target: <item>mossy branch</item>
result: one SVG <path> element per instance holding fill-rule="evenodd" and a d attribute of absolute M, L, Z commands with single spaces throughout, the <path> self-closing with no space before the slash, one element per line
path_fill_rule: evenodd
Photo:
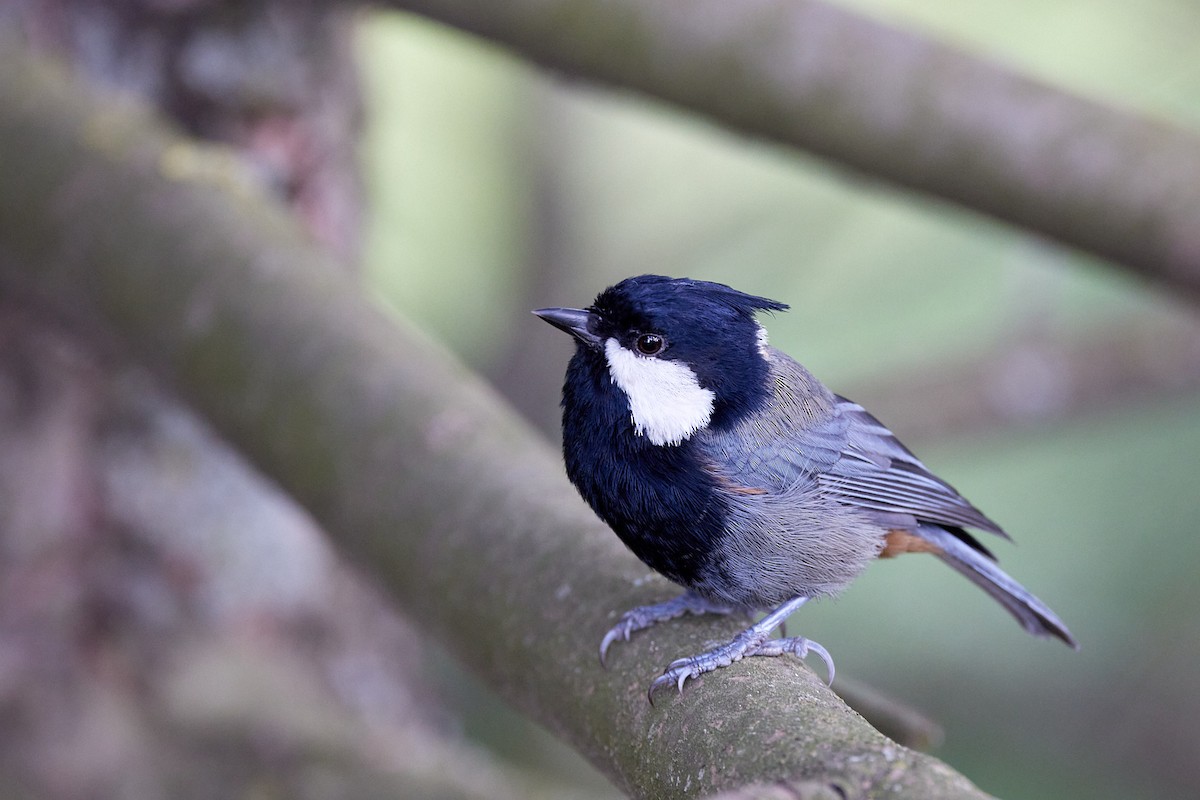
<path fill-rule="evenodd" d="M 563 476 L 559 457 L 508 410 L 498 396 L 442 349 L 370 302 L 273 201 L 259 193 L 225 154 L 183 139 L 133 103 L 89 91 L 10 44 L 0 48 L 0 281 L 6 290 L 30 294 L 110 339 L 167 378 L 190 403 L 319 519 L 340 551 L 376 576 L 410 615 L 505 698 L 561 735 L 633 796 L 692 797 L 764 782 L 817 782 L 863 796 L 972 798 L 984 795 L 939 761 L 893 744 L 847 708 L 814 674 L 791 659 L 757 659 L 697 680 L 682 697 L 666 696 L 653 708 L 644 701 L 647 682 L 666 661 L 735 631 L 736 621 L 685 620 L 615 649 L 608 672 L 598 666 L 595 645 L 619 609 L 669 595 L 673 588 L 652 579 L 582 504 Z"/>

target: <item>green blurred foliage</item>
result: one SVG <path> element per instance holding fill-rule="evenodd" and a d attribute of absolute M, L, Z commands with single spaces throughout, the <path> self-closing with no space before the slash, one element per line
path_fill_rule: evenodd
<path fill-rule="evenodd" d="M 361 42 L 371 117 L 363 157 L 373 201 L 367 265 L 374 288 L 486 371 L 529 352 L 558 380 L 571 346 L 526 313 L 537 305 L 582 304 L 621 276 L 651 271 L 717 280 L 792 303 L 793 311 L 768 321 L 774 343 L 795 355 L 840 392 L 877 375 L 903 376 L 907 368 L 971 357 L 1037 328 L 1055 336 L 1083 335 L 1096 326 L 1160 315 L 1193 316 L 1104 264 L 952 207 L 883 186 L 816 160 L 729 133 L 675 110 L 548 76 L 493 48 L 418 20 L 384 15 L 364 24 Z M 947 741 L 938 754 L 999 796 L 1069 798 L 1183 797 L 1200 794 L 1194 744 L 1200 735 L 1200 593 L 1196 579 L 1200 398 L 1184 397 L 952 440 L 909 441 L 925 460 L 1010 531 L 1021 547 L 995 542 L 1003 566 L 1059 611 L 1083 645 L 1079 653 L 1025 636 L 987 597 L 932 559 L 910 558 L 875 566 L 839 600 L 806 608 L 790 625 L 830 647 L 844 671 L 917 703 L 947 727 Z M 1034 2 L 1030 0 L 847 0 L 873 14 L 930 31 L 1076 91 L 1184 123 L 1200 124 L 1200 7 L 1182 0 Z M 471 689 L 460 704 L 478 711 L 463 724 L 516 757 L 549 747 L 558 770 L 579 769 L 540 733 L 512 734 L 519 722 Z M 537 421 L 554 424 L 557 395 L 527 398 Z M 544 230 L 546 203 L 553 204 L 555 230 Z"/>
<path fill-rule="evenodd" d="M 363 28 L 362 43 L 369 108 L 363 163 L 374 214 L 366 233 L 368 278 L 386 297 L 433 328 L 461 351 L 484 351 L 510 323 L 512 275 L 522 268 L 528 178 L 518 151 L 524 130 L 522 106 L 529 91 L 529 74 L 494 55 L 495 65 L 481 60 L 478 46 L 433 26 L 419 26 L 398 17 L 381 16 Z"/>

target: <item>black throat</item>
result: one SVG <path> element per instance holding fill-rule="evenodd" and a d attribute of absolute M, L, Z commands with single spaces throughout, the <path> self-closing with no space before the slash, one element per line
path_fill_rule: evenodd
<path fill-rule="evenodd" d="M 724 531 L 728 510 L 690 440 L 677 445 L 656 446 L 635 432 L 626 395 L 611 381 L 603 354 L 581 346 L 569 365 L 563 393 L 563 451 L 568 476 L 588 504 L 645 564 L 683 586 L 695 586 L 716 569 L 715 559 Z"/>

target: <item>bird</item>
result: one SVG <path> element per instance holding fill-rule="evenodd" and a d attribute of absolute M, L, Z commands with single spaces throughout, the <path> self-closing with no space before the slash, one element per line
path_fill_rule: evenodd
<path fill-rule="evenodd" d="M 819 655 L 832 684 L 835 664 L 826 647 L 802 636 L 771 638 L 787 618 L 809 600 L 839 594 L 874 560 L 909 553 L 931 553 L 983 589 L 1035 637 L 1056 637 L 1077 650 L 1077 642 L 1053 610 L 996 566 L 996 557 L 970 530 L 1008 537 L 1004 530 L 929 470 L 888 428 L 857 403 L 836 394 L 793 358 L 771 345 L 758 314 L 787 311 L 786 304 L 709 281 L 640 274 L 605 288 L 587 308 L 548 307 L 532 313 L 575 338 L 576 349 L 568 364 L 562 392 L 562 449 L 567 476 L 591 509 L 645 565 L 685 589 L 676 598 L 626 611 L 600 641 L 602 665 L 612 644 L 656 624 L 690 614 L 766 614 L 729 641 L 703 653 L 674 660 L 648 687 L 650 702 L 659 688 L 673 685 L 681 694 L 687 681 L 751 656 Z"/>

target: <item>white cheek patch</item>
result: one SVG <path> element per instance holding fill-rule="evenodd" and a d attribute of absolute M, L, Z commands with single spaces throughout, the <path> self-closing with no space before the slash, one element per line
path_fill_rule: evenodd
<path fill-rule="evenodd" d="M 605 350 L 611 379 L 627 396 L 636 433 L 645 436 L 655 445 L 677 445 L 708 424 L 712 416 L 715 397 L 713 392 L 700 386 L 695 373 L 683 363 L 641 356 L 626 349 L 611 337 L 606 343 Z"/>

